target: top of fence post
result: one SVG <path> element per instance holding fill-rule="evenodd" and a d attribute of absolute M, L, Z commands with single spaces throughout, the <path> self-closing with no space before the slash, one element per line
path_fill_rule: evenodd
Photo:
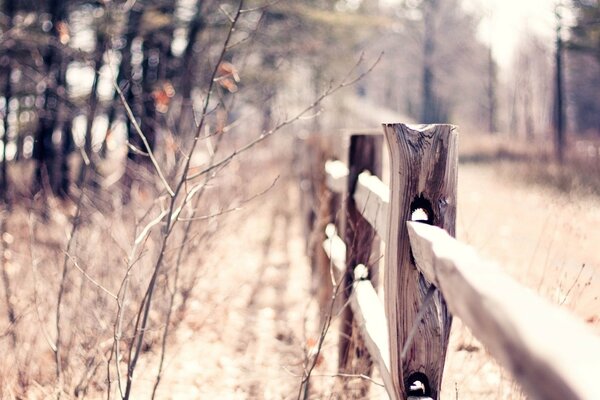
<path fill-rule="evenodd" d="M 451 323 L 451 317 L 439 292 L 433 293 L 433 301 L 424 302 L 430 285 L 416 269 L 410 250 L 410 244 L 406 224 L 416 210 L 421 210 L 420 217 L 425 222 L 442 228 L 455 236 L 457 165 L 457 127 L 450 125 L 423 125 L 383 124 L 384 131 L 390 155 L 390 192 L 389 221 L 386 245 L 385 290 L 385 305 L 389 329 L 391 371 L 397 397 L 405 400 L 409 395 L 430 397 L 435 400 L 439 399 L 442 376 Z M 401 354 L 408 339 L 406 357 L 401 360 Z M 415 335 L 410 334 L 414 324 L 418 325 Z M 422 321 L 416 319 L 423 306 Z"/>

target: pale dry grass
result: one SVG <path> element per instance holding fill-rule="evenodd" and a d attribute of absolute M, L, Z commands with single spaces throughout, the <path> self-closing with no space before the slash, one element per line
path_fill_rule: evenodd
<path fill-rule="evenodd" d="M 129 202 L 122 206 L 121 186 L 113 185 L 108 191 L 92 186 L 84 189 L 79 208 L 80 191 L 73 193 L 71 199 L 63 200 L 51 196 L 28 201 L 22 192 L 18 191 L 11 209 L 0 209 L 2 245 L 0 249 L 2 272 L 0 313 L 0 398 L 57 398 L 105 398 L 108 391 L 119 398 L 118 379 L 124 380 L 135 321 L 161 248 L 164 222 L 156 220 L 165 210 L 167 200 L 152 175 L 142 169 L 136 175 L 128 192 Z M 206 263 L 215 245 L 217 232 L 236 218 L 236 210 L 254 201 L 260 204 L 263 192 L 267 192 L 277 179 L 277 168 L 257 176 L 254 172 L 274 159 L 262 150 L 232 160 L 228 168 L 208 181 L 203 196 L 185 209 L 166 249 L 142 348 L 142 359 L 160 360 L 162 342 L 168 317 L 170 332 L 179 325 L 188 312 L 193 290 L 205 277 Z M 156 378 L 157 368 L 138 370 L 135 375 L 152 388 Z M 117 374 L 114 350 L 115 337 L 119 346 L 120 370 Z M 236 145 L 233 137 L 223 150 L 231 152 Z M 193 227 L 185 234 L 188 222 Z M 60 355 L 57 362 L 57 342 Z"/>
<path fill-rule="evenodd" d="M 289 152 L 264 152 L 234 161 L 212 186 L 202 208 L 207 215 L 240 206 L 242 210 L 204 220 L 194 228 L 184 262 L 173 322 L 173 334 L 167 345 L 165 373 L 156 399 L 232 398 L 296 398 L 301 379 L 302 362 L 319 332 L 314 300 L 310 298 L 310 270 L 304 247 L 306 241 L 299 212 L 297 190 L 288 178 L 293 169 Z M 476 247 L 481 254 L 498 261 L 512 276 L 557 304 L 569 308 L 599 332 L 598 271 L 600 260 L 596 250 L 600 233 L 590 227 L 600 224 L 600 202 L 592 195 L 578 197 L 546 184 L 530 184 L 513 162 L 487 160 L 461 164 L 459 172 L 458 238 Z M 56 301 L 75 203 L 50 199 L 47 208 L 38 203 L 16 205 L 10 213 L 4 212 L 3 260 L 11 291 L 10 302 L 0 302 L 1 351 L 4 356 L 0 364 L 1 398 L 55 398 L 57 387 L 53 346 L 56 336 Z M 133 192 L 131 204 L 124 208 L 113 207 L 114 202 L 89 194 L 84 197 L 81 222 L 73 242 L 62 309 L 64 398 L 82 397 L 87 387 L 87 398 L 105 398 L 108 355 L 113 340 L 116 303 L 109 293 L 118 292 L 135 233 L 157 214 L 160 204 L 153 189 L 140 188 Z M 518 399 L 521 395 L 517 387 L 457 319 L 452 333 L 443 389 L 443 399 Z M 145 351 L 134 383 L 135 398 L 150 398 L 160 355 L 160 342 L 170 296 L 171 274 L 178 246 L 171 246 L 145 342 Z M 323 356 L 311 379 L 311 398 L 347 398 L 349 394 L 340 391 L 335 375 L 337 362 L 337 332 L 335 323 L 325 341 Z M 150 275 L 160 233 L 157 229 L 150 235 L 132 271 L 128 315 L 130 324 Z M 381 398 L 384 390 L 373 383 L 369 398 Z M 262 196 L 243 202 L 268 188 L 279 174 L 281 180 Z M 15 311 L 16 323 L 9 324 L 9 307 Z M 291 142 L 284 142 L 282 149 L 291 150 Z M 125 351 L 128 337 L 121 343 Z M 181 235 L 173 243 L 181 243 Z"/>
<path fill-rule="evenodd" d="M 64 391 L 67 396 L 82 396 L 89 390 L 107 389 L 107 364 L 112 347 L 118 306 L 116 299 L 130 267 L 130 276 L 124 305 L 121 351 L 126 354 L 129 332 L 151 273 L 160 238 L 160 230 L 153 230 L 133 258 L 131 250 L 139 231 L 159 212 L 159 201 L 155 201 L 153 194 L 143 190 L 134 194 L 130 204 L 119 210 L 101 210 L 96 203 L 93 192 L 85 192 L 81 207 L 81 217 L 74 231 L 73 240 L 68 244 L 77 207 L 74 202 L 49 198 L 43 208 L 47 211 L 15 204 L 10 213 L 3 212 L 4 266 L 6 273 L 4 285 L 12 294 L 0 308 L 5 333 L 0 344 L 3 356 L 0 368 L 2 398 L 44 398 L 55 391 Z M 151 316 L 151 321 L 144 347 L 150 350 L 160 342 L 170 296 L 169 287 L 177 252 L 174 246 L 166 262 L 167 267 L 161 275 L 157 294 L 158 300 Z M 186 253 L 181 275 L 182 284 L 177 288 L 175 311 L 181 311 L 185 307 L 186 293 L 197 278 L 194 266 L 199 264 L 198 253 Z M 61 382 L 57 381 L 55 353 L 58 332 L 60 328 L 60 354 Z M 195 230 L 187 245 L 206 251 L 206 243 L 194 243 L 206 230 Z M 57 324 L 58 299 L 62 281 L 64 287 L 60 307 L 60 319 Z M 18 320 L 11 326 L 8 314 L 10 308 L 14 309 Z M 110 378 L 115 379 L 114 367 Z M 177 316 L 171 323 L 176 324 Z"/>

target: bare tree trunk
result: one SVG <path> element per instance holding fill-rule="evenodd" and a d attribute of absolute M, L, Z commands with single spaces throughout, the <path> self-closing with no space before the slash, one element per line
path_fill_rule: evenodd
<path fill-rule="evenodd" d="M 61 153 L 62 155 L 60 167 L 60 192 L 64 195 L 68 195 L 69 191 L 70 179 L 70 170 L 68 161 L 69 155 L 73 150 L 74 146 L 72 135 L 72 119 L 70 116 L 66 118 L 62 131 L 63 130 L 62 144 Z"/>
<path fill-rule="evenodd" d="M 494 133 L 497 131 L 496 112 L 496 65 L 493 56 L 492 47 L 490 43 L 488 55 L 488 86 L 487 90 L 488 100 L 488 129 L 490 133 Z"/>
<path fill-rule="evenodd" d="M 0 194 L 4 203 L 8 203 L 8 162 L 6 159 L 6 149 L 8 146 L 8 133 L 9 129 L 8 116 L 10 112 L 10 100 L 12 96 L 12 87 L 10 79 L 12 70 L 10 63 L 11 57 L 10 50 L 6 50 L 0 61 L 4 78 L 4 88 L 3 92 L 4 102 L 4 112 L 2 119 L 4 129 L 4 133 L 2 137 L 2 164 L 0 180 Z M 15 1 L 4 1 L 4 12 L 7 24 L 6 29 L 10 29 L 12 26 L 13 17 L 15 13 Z"/>
<path fill-rule="evenodd" d="M 51 190 L 55 193 L 59 193 L 58 181 L 57 177 L 56 152 L 52 141 L 52 137 L 56 128 L 60 111 L 60 100 L 58 92 L 67 95 L 64 86 L 67 63 L 63 61 L 63 57 L 60 50 L 49 46 L 44 57 L 44 62 L 49 78 L 49 83 L 44 90 L 43 99 L 43 109 L 39 110 L 41 116 L 39 126 L 35 136 L 35 142 L 33 156 L 37 163 L 34 184 L 34 192 L 44 189 L 44 183 L 49 183 Z M 52 34 L 60 41 L 59 26 L 65 23 L 67 13 L 66 4 L 59 0 L 52 0 L 49 5 L 49 12 L 51 16 L 52 28 Z"/>
<path fill-rule="evenodd" d="M 129 12 L 128 20 L 125 26 L 125 33 L 123 39 L 125 43 L 121 51 L 121 59 L 117 76 L 117 83 L 123 92 L 126 99 L 129 98 L 129 93 L 131 89 L 132 69 L 131 61 L 132 55 L 132 42 L 138 34 L 144 7 L 143 3 L 139 2 L 135 2 Z M 109 107 L 107 115 L 109 131 L 115 120 L 120 103 L 119 96 L 115 91 L 114 95 Z"/>
<path fill-rule="evenodd" d="M 555 116 L 554 120 L 555 136 L 555 151 L 558 162 L 562 163 L 564 160 L 565 134 L 565 119 L 563 94 L 564 90 L 563 73 L 563 43 L 561 35 L 562 27 L 562 17 L 559 9 L 560 5 L 559 3 L 555 8 L 556 24 L 556 38 L 555 61 Z"/>
<path fill-rule="evenodd" d="M 8 165 L 7 156 L 7 152 L 9 128 L 9 123 L 8 118 L 10 110 L 9 105 L 12 96 L 11 77 L 10 55 L 5 55 L 0 61 L 3 65 L 2 66 L 5 82 L 3 94 L 4 99 L 3 124 L 2 153 L 0 156 L 2 158 L 0 182 L 0 196 L 2 196 L 2 200 L 6 203 L 8 202 L 8 188 L 7 163 Z"/>
<path fill-rule="evenodd" d="M 437 6 L 437 0 L 428 0 L 424 6 L 424 27 L 423 50 L 423 65 L 422 88 L 422 99 L 421 122 L 426 123 L 438 122 L 437 104 L 434 87 L 433 57 L 435 50 L 435 30 L 433 18 L 434 11 Z"/>
<path fill-rule="evenodd" d="M 535 130 L 534 123 L 532 115 L 532 110 L 531 99 L 532 89 L 529 81 L 526 81 L 522 87 L 523 93 L 523 115 L 525 134 L 525 138 L 529 141 L 533 141 L 535 134 Z M 531 72 L 531 68 L 528 63 L 527 71 L 530 73 Z"/>
<path fill-rule="evenodd" d="M 183 57 L 183 73 L 179 82 L 181 97 L 181 106 L 179 123 L 178 128 L 180 136 L 193 134 L 193 103 L 191 99 L 191 95 L 196 76 L 195 73 L 195 56 L 199 33 L 204 29 L 205 25 L 201 10 L 202 0 L 197 0 L 197 12 L 189 27 L 187 42 Z"/>
<path fill-rule="evenodd" d="M 5 79 L 5 83 L 3 93 L 4 100 L 3 123 L 2 158 L 0 181 L 0 195 L 6 204 L 8 201 L 8 179 L 7 168 L 8 164 L 7 157 L 7 152 L 9 128 L 9 115 L 10 109 L 9 105 L 12 95 L 11 72 L 12 74 L 11 57 L 10 50 L 6 50 L 0 59 L 1 71 Z M 4 11 L 7 24 L 7 29 L 11 29 L 15 10 L 15 2 L 11 1 L 5 1 L 5 9 Z"/>
<path fill-rule="evenodd" d="M 154 34 L 145 39 L 142 46 L 143 60 L 142 64 L 143 80 L 139 83 L 141 90 L 135 101 L 141 112 L 139 115 L 140 121 L 140 126 L 151 148 L 153 150 L 156 139 L 157 117 L 156 108 L 152 92 L 158 82 L 159 70 L 158 66 L 164 61 L 160 59 L 161 53 L 159 49 L 159 44 L 154 39 Z M 145 150 L 144 146 L 138 134 L 129 130 L 129 140 L 136 148 Z M 149 161 L 149 157 L 142 157 L 131 151 L 129 153 L 129 159 L 135 162 L 144 162 Z M 156 64 L 151 60 L 157 59 Z"/>
<path fill-rule="evenodd" d="M 96 34 L 96 47 L 92 67 L 94 71 L 94 75 L 89 100 L 87 120 L 86 124 L 85 141 L 84 149 L 89 160 L 93 162 L 93 143 L 92 130 L 94 121 L 96 117 L 99 100 L 98 97 L 97 92 L 99 80 L 99 70 L 102 66 L 103 56 L 107 48 L 107 36 L 99 29 Z M 84 176 L 83 169 L 88 167 L 83 162 L 80 177 Z"/>

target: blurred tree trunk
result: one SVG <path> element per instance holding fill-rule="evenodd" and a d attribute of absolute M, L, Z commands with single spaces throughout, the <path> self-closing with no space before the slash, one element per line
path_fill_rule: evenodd
<path fill-rule="evenodd" d="M 488 52 L 488 86 L 487 90 L 488 100 L 488 129 L 490 133 L 494 133 L 497 131 L 496 108 L 496 93 L 497 71 L 496 64 L 493 58 L 492 45 L 490 44 Z"/>
<path fill-rule="evenodd" d="M 2 159 L 0 181 L 0 191 L 3 202 L 8 203 L 8 180 L 7 169 L 8 165 L 7 156 L 7 148 L 8 144 L 10 103 L 12 95 L 12 86 L 11 77 L 12 71 L 10 50 L 6 50 L 0 59 L 1 76 L 5 78 L 2 96 L 4 97 L 3 126 L 2 153 L 1 155 Z M 4 6 L 4 12 L 6 20 L 6 30 L 11 29 L 16 5 L 14 1 L 5 1 Z"/>
<path fill-rule="evenodd" d="M 525 138 L 529 141 L 533 141 L 535 137 L 535 129 L 533 115 L 533 110 L 531 98 L 532 91 L 533 89 L 527 84 L 526 84 L 523 91 L 523 101 L 522 99 Z"/>
<path fill-rule="evenodd" d="M 556 157 L 559 162 L 562 163 L 564 159 L 565 135 L 565 119 L 563 93 L 564 90 L 563 85 L 563 52 L 562 29 L 562 17 L 560 9 L 558 4 L 555 10 L 556 22 L 556 37 L 555 60 L 555 90 L 554 109 L 555 147 Z"/>
<path fill-rule="evenodd" d="M 193 113 L 193 102 L 191 98 L 192 91 L 196 77 L 195 71 L 197 67 L 196 62 L 196 57 L 198 42 L 198 38 L 205 26 L 201 8 L 202 4 L 202 0 L 197 0 L 197 11 L 194 17 L 190 23 L 188 34 L 186 47 L 183 56 L 183 72 L 179 81 L 179 91 L 181 94 L 181 103 L 180 118 L 178 128 L 178 133 L 180 136 L 189 135 L 193 135 L 194 118 Z"/>
<path fill-rule="evenodd" d="M 566 102 L 573 105 L 573 127 L 581 134 L 594 131 L 600 136 L 600 99 L 597 94 L 600 83 L 600 2 L 596 1 L 575 0 L 569 3 L 570 7 L 569 13 L 574 19 L 570 26 L 568 40 L 565 44 L 568 51 L 566 61 L 570 63 L 568 69 L 563 68 L 568 76 L 565 80 L 569 82 L 569 92 L 573 93 L 572 97 L 565 92 L 565 97 L 570 97 Z M 560 2 L 557 7 L 561 6 Z"/>
<path fill-rule="evenodd" d="M 60 178 L 61 176 L 60 185 L 60 189 L 61 193 L 67 194 L 69 193 L 70 177 L 70 169 L 68 159 L 69 154 L 73 151 L 74 147 L 72 132 L 72 117 L 65 118 L 63 129 L 62 147 L 61 152 L 62 156 L 60 168 Z"/>
<path fill-rule="evenodd" d="M 58 118 L 60 113 L 61 101 L 60 96 L 66 96 L 65 83 L 67 61 L 63 60 L 63 53 L 55 46 L 48 46 L 43 57 L 48 79 L 43 95 L 43 104 L 40 110 L 40 121 L 35 137 L 33 156 L 37 164 L 34 180 L 34 193 L 43 190 L 45 183 L 49 183 L 51 191 L 57 194 L 61 194 L 59 184 L 61 180 L 58 174 L 56 151 L 52 140 L 54 132 L 57 127 Z M 67 26 L 66 22 L 67 14 L 67 4 L 60 0 L 52 0 L 49 4 L 49 13 L 51 17 L 51 34 L 58 42 L 64 44 Z M 58 136 L 64 139 L 64 131 Z"/>
<path fill-rule="evenodd" d="M 108 45 L 108 37 L 101 29 L 97 29 L 96 34 L 96 46 L 92 63 L 92 67 L 94 71 L 94 75 L 88 105 L 88 112 L 86 124 L 85 141 L 84 150 L 89 160 L 93 163 L 93 141 L 92 132 L 93 124 L 96 118 L 99 101 L 98 96 L 99 70 L 102 66 L 104 53 L 106 52 Z M 83 168 L 87 168 L 83 162 L 80 178 L 84 177 Z"/>
<path fill-rule="evenodd" d="M 120 51 L 121 58 L 117 75 L 117 84 L 122 91 L 125 99 L 129 99 L 130 97 L 132 74 L 132 43 L 138 34 L 142 16 L 144 10 L 144 6 L 142 2 L 135 2 L 129 12 L 128 19 L 125 23 L 125 31 L 122 39 L 123 43 Z M 117 115 L 117 111 L 122 108 L 120 97 L 116 91 L 107 111 L 108 127 L 109 131 L 105 138 L 109 138 L 111 127 L 115 122 Z"/>
<path fill-rule="evenodd" d="M 264 101 L 262 108 L 262 115 L 261 132 L 267 132 L 271 129 L 273 116 L 272 115 L 273 101 L 277 92 L 276 83 L 268 81 L 262 85 L 262 93 Z M 276 60 L 274 54 L 267 54 L 264 58 L 263 62 L 264 68 L 267 71 L 276 70 Z M 319 85 L 320 78 L 318 73 L 312 84 L 316 87 Z M 319 129 L 317 118 L 313 122 L 313 129 L 315 133 Z M 316 90 L 318 94 L 318 89 L 316 89 Z"/>
<path fill-rule="evenodd" d="M 158 75 L 158 79 L 164 81 L 169 81 L 177 74 L 179 65 L 172 51 L 171 45 L 174 39 L 175 23 L 174 19 L 175 11 L 175 1 L 170 2 L 166 2 L 162 9 L 162 13 L 168 16 L 171 21 L 167 26 L 162 29 L 158 38 L 158 45 L 160 53 L 160 62 L 158 66 L 159 70 Z"/>
<path fill-rule="evenodd" d="M 143 41 L 142 48 L 143 59 L 142 64 L 142 73 L 143 79 L 136 83 L 136 90 L 131 93 L 135 94 L 134 101 L 138 114 L 140 122 L 140 127 L 151 149 L 153 149 L 156 141 L 156 134 L 157 116 L 153 92 L 158 82 L 159 68 L 161 61 L 161 53 L 159 49 L 159 42 L 155 40 L 155 35 L 150 35 Z M 144 145 L 138 134 L 130 129 L 129 134 L 129 142 L 137 149 L 146 152 L 147 150 Z M 138 152 L 129 150 L 129 160 L 138 163 L 151 161 L 147 156 L 141 156 Z"/>
<path fill-rule="evenodd" d="M 56 152 L 55 164 L 52 168 L 51 185 L 53 192 L 63 197 L 68 195 L 69 191 L 70 177 L 69 156 L 73 149 L 72 130 L 72 118 L 73 110 L 69 107 L 65 106 L 61 100 L 57 109 L 57 113 L 55 119 L 55 130 L 60 132 L 60 148 L 52 140 L 52 145 Z M 66 73 L 69 62 L 67 58 L 61 56 L 61 63 L 59 67 L 59 73 L 57 81 L 57 90 L 61 92 L 63 96 L 67 96 L 66 83 Z"/>
<path fill-rule="evenodd" d="M 426 0 L 424 6 L 424 27 L 423 50 L 422 92 L 422 98 L 421 123 L 431 123 L 438 122 L 437 104 L 434 88 L 433 57 L 435 50 L 435 31 L 433 15 L 437 6 L 437 0 Z"/>

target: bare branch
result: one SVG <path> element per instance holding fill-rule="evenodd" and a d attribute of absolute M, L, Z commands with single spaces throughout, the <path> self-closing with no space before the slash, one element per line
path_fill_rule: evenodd
<path fill-rule="evenodd" d="M 218 212 L 212 214 L 199 216 L 194 216 L 186 218 L 178 218 L 179 221 L 194 221 L 205 220 L 233 212 L 243 209 L 242 205 L 252 201 L 257 198 L 262 196 L 272 189 L 276 184 L 279 178 L 278 175 L 268 188 L 248 198 L 241 201 L 239 206 L 227 209 L 223 209 Z"/>
<path fill-rule="evenodd" d="M 117 300 L 117 296 L 111 292 L 95 280 L 84 270 L 80 267 L 76 259 L 69 254 L 69 253 L 65 251 L 64 253 L 75 267 L 76 268 L 83 274 L 86 279 L 92 283 L 92 284 L 100 289 L 111 297 Z"/>
<path fill-rule="evenodd" d="M 167 216 L 167 223 L 162 242 L 160 246 L 160 252 L 155 263 L 154 270 L 146 291 L 139 308 L 134 326 L 135 331 L 129 348 L 127 383 L 125 390 L 124 399 L 129 399 L 133 381 L 133 373 L 142 350 L 142 346 L 146 330 L 154 292 L 165 254 L 167 246 L 173 227 L 177 222 L 177 217 L 173 218 L 174 215 L 178 215 L 181 211 L 182 206 L 185 205 L 185 200 L 177 209 L 175 205 L 178 196 L 187 181 L 192 156 L 195 150 L 204 125 L 207 110 L 218 69 L 224 58 L 228 46 L 243 7 L 244 0 L 240 0 L 238 4 L 237 10 L 227 34 L 219 57 L 213 69 L 209 82 L 207 95 L 205 99 L 201 118 L 184 166 L 182 175 L 175 189 L 172 193 L 169 209 Z M 189 200 L 192 196 L 188 193 L 185 198 Z"/>
<path fill-rule="evenodd" d="M 59 393 L 62 392 L 63 377 L 62 370 L 61 342 L 62 336 L 61 316 L 62 306 L 62 302 L 66 287 L 68 271 L 68 255 L 71 251 L 71 249 L 75 236 L 80 224 L 81 209 L 84 197 L 84 189 L 82 188 L 77 202 L 75 214 L 71 224 L 71 229 L 66 247 L 65 254 L 63 261 L 62 271 L 57 298 L 55 322 L 56 336 L 55 344 L 56 348 L 54 353 L 55 357 L 55 366 Z M 84 170 L 83 181 L 85 185 L 87 177 L 88 169 L 87 165 Z"/>
<path fill-rule="evenodd" d="M 117 92 L 129 118 L 135 129 L 134 129 L 142 141 L 146 150 L 147 154 L 151 161 L 155 169 L 165 188 L 170 195 L 174 196 L 175 194 L 166 180 L 162 171 L 153 153 L 150 145 L 146 137 L 141 130 L 129 105 L 117 83 L 116 80 L 113 80 L 113 86 L 116 91 Z"/>
<path fill-rule="evenodd" d="M 193 179 L 226 165 L 237 156 L 252 148 L 266 139 L 284 127 L 289 125 L 301 119 L 306 114 L 320 104 L 323 100 L 341 89 L 352 85 L 361 80 L 373 70 L 382 58 L 383 53 L 381 53 L 374 63 L 364 72 L 352 79 L 343 81 L 335 87 L 330 87 L 324 92 L 308 106 L 293 117 L 278 124 L 270 130 L 262 133 L 259 137 L 253 140 L 242 147 L 236 150 L 226 157 L 197 173 L 188 177 L 187 179 Z M 359 60 L 358 64 L 363 60 Z M 353 67 L 353 70 L 357 67 Z"/>

